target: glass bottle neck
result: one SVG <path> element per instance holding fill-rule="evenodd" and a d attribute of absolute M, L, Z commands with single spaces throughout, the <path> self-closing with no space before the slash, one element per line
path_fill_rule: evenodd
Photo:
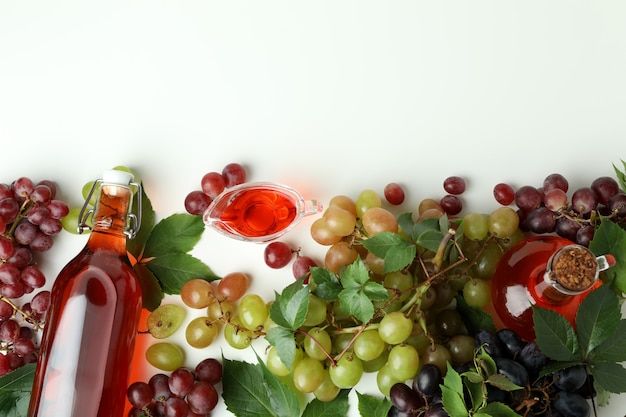
<path fill-rule="evenodd" d="M 125 232 L 127 225 L 127 219 L 131 202 L 132 192 L 128 186 L 106 183 L 101 186 L 98 198 L 94 209 L 93 218 L 93 229 L 90 237 L 89 242 L 98 241 L 98 247 L 106 245 L 117 252 L 126 253 L 126 236 Z"/>

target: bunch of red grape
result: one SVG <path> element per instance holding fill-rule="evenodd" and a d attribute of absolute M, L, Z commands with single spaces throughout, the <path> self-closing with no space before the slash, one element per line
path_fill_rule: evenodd
<path fill-rule="evenodd" d="M 222 365 L 217 359 L 207 358 L 198 363 L 194 371 L 184 367 L 180 367 L 169 374 L 158 373 L 152 376 L 148 382 L 138 381 L 131 384 L 127 390 L 127 398 L 133 407 L 129 413 L 129 417 L 200 417 L 209 416 L 211 412 L 217 405 L 219 396 L 215 386 L 222 378 Z"/>
<path fill-rule="evenodd" d="M 569 187 L 569 182 L 563 175 L 556 173 L 547 176 L 540 187 L 525 185 L 515 190 L 509 185 L 502 183 L 494 186 L 494 197 L 500 204 L 505 205 L 515 203 L 520 220 L 520 226 L 522 230 L 538 234 L 554 233 L 584 246 L 588 246 L 594 235 L 595 229 L 601 217 L 610 219 L 617 223 L 624 223 L 626 219 L 626 194 L 621 190 L 616 180 L 609 176 L 598 177 L 588 186 L 578 188 L 568 195 Z"/>
<path fill-rule="evenodd" d="M 35 253 L 48 251 L 53 246 L 53 237 L 62 231 L 61 221 L 69 211 L 67 204 L 56 198 L 56 185 L 50 181 L 42 181 L 35 184 L 30 178 L 21 177 L 10 184 L 0 184 L 0 376 L 36 360 L 36 349 L 33 336 L 34 332 L 42 328 L 42 319 L 50 304 L 50 292 L 42 289 L 32 297 L 30 301 L 19 306 L 18 299 L 43 287 L 46 283 L 46 278 L 35 262 Z"/>
<path fill-rule="evenodd" d="M 246 180 L 247 174 L 243 166 L 237 163 L 228 163 L 223 169 L 221 173 L 214 171 L 206 173 L 202 178 L 200 184 L 202 189 L 191 191 L 186 197 L 184 203 L 185 209 L 189 214 L 196 215 L 202 215 L 214 198 L 227 188 L 244 183 Z"/>

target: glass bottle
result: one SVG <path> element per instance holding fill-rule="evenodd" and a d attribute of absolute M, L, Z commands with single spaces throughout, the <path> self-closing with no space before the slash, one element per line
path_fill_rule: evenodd
<path fill-rule="evenodd" d="M 140 286 L 127 256 L 126 237 L 134 237 L 140 224 L 140 218 L 129 213 L 134 192 L 140 200 L 139 184 L 132 183 L 132 175 L 122 171 L 106 171 L 101 180 L 96 181 L 81 212 L 79 230 L 86 228 L 87 217 L 92 216 L 92 231 L 83 250 L 63 268 L 54 283 L 51 293 L 51 303 L 47 316 L 28 413 L 28 417 L 123 417 L 126 401 L 126 392 L 137 327 L 142 304 Z M 96 189 L 98 193 L 94 211 L 85 209 Z"/>
<path fill-rule="evenodd" d="M 505 327 L 515 330 L 522 338 L 529 341 L 535 338 L 532 310 L 533 305 L 553 310 L 560 313 L 574 326 L 576 313 L 581 302 L 592 289 L 600 285 L 599 272 L 613 265 L 615 259 L 610 255 L 596 257 L 589 249 L 557 236 L 548 235 L 531 237 L 520 242 L 504 253 L 496 268 L 491 282 L 493 307 L 501 322 Z"/>

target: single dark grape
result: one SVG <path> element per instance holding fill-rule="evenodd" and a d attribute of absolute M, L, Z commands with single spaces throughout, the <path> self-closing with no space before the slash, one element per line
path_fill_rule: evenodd
<path fill-rule="evenodd" d="M 202 191 L 198 190 L 194 190 L 187 194 L 184 201 L 184 205 L 185 209 L 189 214 L 194 215 L 202 215 L 208 207 L 212 201 L 212 198 L 210 197 Z"/>
<path fill-rule="evenodd" d="M 153 402 L 154 391 L 148 383 L 138 381 L 131 384 L 127 389 L 127 397 L 129 401 L 132 406 L 140 409 L 147 406 Z"/>
<path fill-rule="evenodd" d="M 499 183 L 494 186 L 493 193 L 495 199 L 500 205 L 507 206 L 513 203 L 515 198 L 515 191 L 511 185 L 504 183 Z"/>
<path fill-rule="evenodd" d="M 169 387 L 169 378 L 166 374 L 158 373 L 149 378 L 148 383 L 153 390 L 155 400 L 162 403 L 173 395 Z"/>
<path fill-rule="evenodd" d="M 186 398 L 187 403 L 191 411 L 198 414 L 203 415 L 207 414 L 214 409 L 218 401 L 218 394 L 213 385 L 205 381 L 197 381 L 193 386 L 187 395 Z"/>
<path fill-rule="evenodd" d="M 387 414 L 387 417 L 412 417 L 416 414 L 412 414 L 412 413 L 399 410 L 398 408 L 392 405 L 389 410 Z"/>
<path fill-rule="evenodd" d="M 222 379 L 222 375 L 223 369 L 222 365 L 217 359 L 211 358 L 207 358 L 198 363 L 195 370 L 196 379 L 214 384 L 218 383 Z"/>
<path fill-rule="evenodd" d="M 514 359 L 519 355 L 525 343 L 521 338 L 514 330 L 510 329 L 501 329 L 496 332 L 496 336 L 500 342 L 503 349 L 503 354 L 507 357 Z"/>
<path fill-rule="evenodd" d="M 540 206 L 543 198 L 542 193 L 538 191 L 535 187 L 527 185 L 521 187 L 516 191 L 515 196 L 515 203 L 520 210 L 524 212 L 529 212 L 534 209 Z"/>
<path fill-rule="evenodd" d="M 457 196 L 452 194 L 448 194 L 441 198 L 440 203 L 441 206 L 448 215 L 455 215 L 461 212 L 463 207 L 462 200 Z"/>
<path fill-rule="evenodd" d="M 195 376 L 192 371 L 186 368 L 178 368 L 170 374 L 168 383 L 170 391 L 176 396 L 180 397 L 184 397 L 191 389 L 195 381 Z"/>
<path fill-rule="evenodd" d="M 545 234 L 553 232 L 556 226 L 556 217 L 553 211 L 541 205 L 540 207 L 530 210 L 527 215 L 524 221 L 526 229 L 537 234 Z"/>
<path fill-rule="evenodd" d="M 529 380 L 529 376 L 528 372 L 524 366 L 520 363 L 510 358 L 499 357 L 494 358 L 499 373 L 506 376 L 510 381 L 519 386 L 524 387 L 528 384 Z"/>
<path fill-rule="evenodd" d="M 279 269 L 284 267 L 291 261 L 294 252 L 291 249 L 286 243 L 279 241 L 269 243 L 264 250 L 264 260 L 266 264 L 271 268 L 275 269 Z"/>
<path fill-rule="evenodd" d="M 575 242 L 583 246 L 588 247 L 595 234 L 595 227 L 587 225 L 580 228 L 576 233 Z"/>
<path fill-rule="evenodd" d="M 403 382 L 400 382 L 393 385 L 390 390 L 389 398 L 393 405 L 400 411 L 408 411 L 416 409 L 425 404 L 423 397 L 421 396 Z"/>
<path fill-rule="evenodd" d="M 457 195 L 464 193 L 466 188 L 466 183 L 464 179 L 458 176 L 450 176 L 444 180 L 443 187 L 446 192 L 450 194 Z"/>
<path fill-rule="evenodd" d="M 586 215 L 596 208 L 598 204 L 598 199 L 596 193 L 589 187 L 581 187 L 574 192 L 571 199 L 572 205 L 573 210 L 582 215 Z"/>
<path fill-rule="evenodd" d="M 442 381 L 442 373 L 439 367 L 430 363 L 425 363 L 421 368 L 412 383 L 412 390 L 419 393 L 427 397 L 432 397 L 441 391 L 440 385 Z"/>
<path fill-rule="evenodd" d="M 184 399 L 179 397 L 171 397 L 165 402 L 164 411 L 164 417 L 186 417 L 189 411 L 189 407 Z"/>
<path fill-rule="evenodd" d="M 594 179 L 592 183 L 590 188 L 595 192 L 599 203 L 606 205 L 611 197 L 617 194 L 620 190 L 619 185 L 616 180 L 611 177 L 605 176 Z"/>
<path fill-rule="evenodd" d="M 400 184 L 396 183 L 390 183 L 385 186 L 383 191 L 385 199 L 392 205 L 399 205 L 403 203 L 405 199 L 405 192 L 403 188 Z"/>
<path fill-rule="evenodd" d="M 619 193 L 611 197 L 608 202 L 608 206 L 611 211 L 616 213 L 620 217 L 626 217 L 626 194 Z"/>
<path fill-rule="evenodd" d="M 503 356 L 501 343 L 495 335 L 495 334 L 488 330 L 482 329 L 476 333 L 474 337 L 475 341 L 475 345 L 478 350 L 481 347 L 483 347 L 486 353 L 493 358 Z"/>
<path fill-rule="evenodd" d="M 247 177 L 247 173 L 244 167 L 237 163 L 229 163 L 224 167 L 222 171 L 222 175 L 225 180 L 225 186 L 230 187 L 241 184 L 245 182 Z"/>
<path fill-rule="evenodd" d="M 581 223 L 569 218 L 565 217 L 559 217 L 556 221 L 555 228 L 555 232 L 560 236 L 567 239 L 574 241 L 576 240 L 576 235 L 578 231 L 581 227 Z"/>
<path fill-rule="evenodd" d="M 423 415 L 423 417 L 449 417 L 449 414 L 444 410 L 443 405 L 444 404 L 438 403 L 436 404 L 432 404 L 429 408 Z"/>
<path fill-rule="evenodd" d="M 527 343 L 521 351 L 518 360 L 528 371 L 531 377 L 537 375 L 540 371 L 547 363 L 548 359 L 539 348 L 535 340 Z"/>
<path fill-rule="evenodd" d="M 562 175 L 557 173 L 548 175 L 544 180 L 543 185 L 543 192 L 546 193 L 554 189 L 559 189 L 567 193 L 569 186 L 568 180 Z"/>
<path fill-rule="evenodd" d="M 556 394 L 554 399 L 552 402 L 552 407 L 558 412 L 564 416 L 571 417 L 586 417 L 590 416 L 591 408 L 587 400 L 578 394 L 565 391 L 561 391 Z"/>
<path fill-rule="evenodd" d="M 576 393 L 582 396 L 583 398 L 590 399 L 595 397 L 597 393 L 594 386 L 594 379 L 593 375 L 589 374 L 588 374 L 585 382 L 581 388 L 576 391 Z"/>
<path fill-rule="evenodd" d="M 575 392 L 581 388 L 587 380 L 587 372 L 584 366 L 578 365 L 559 370 L 553 375 L 555 388 L 564 391 Z"/>

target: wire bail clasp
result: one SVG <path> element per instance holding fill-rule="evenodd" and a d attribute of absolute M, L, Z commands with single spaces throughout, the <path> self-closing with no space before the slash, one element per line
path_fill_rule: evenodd
<path fill-rule="evenodd" d="M 127 215 L 126 223 L 124 233 L 129 239 L 133 239 L 137 234 L 141 226 L 142 216 L 142 200 L 143 192 L 141 183 L 134 182 L 130 182 L 127 187 L 131 189 L 131 198 L 129 202 L 129 211 Z M 80 235 L 87 230 L 93 231 L 93 222 L 94 208 L 90 206 L 90 202 L 94 194 L 104 182 L 102 179 L 96 179 L 93 184 L 79 213 L 77 230 Z M 133 205 L 133 195 L 136 195 L 136 213 L 132 213 Z M 124 186 L 120 184 L 115 185 Z"/>

